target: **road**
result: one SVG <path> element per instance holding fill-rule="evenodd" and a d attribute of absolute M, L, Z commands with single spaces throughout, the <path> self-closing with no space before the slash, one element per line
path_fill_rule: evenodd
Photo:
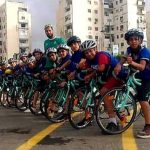
<path fill-rule="evenodd" d="M 48 121 L 42 116 L 34 116 L 30 113 L 19 112 L 19 111 L 13 108 L 9 109 L 4 108 L 0 106 L 0 150 L 31 150 L 29 149 L 36 150 L 131 150 L 148 150 L 150 146 L 150 139 L 140 139 L 136 138 L 135 134 L 142 129 L 144 123 L 142 117 L 137 120 L 132 127 L 122 134 L 118 135 L 102 135 L 101 131 L 95 121 L 89 126 L 85 129 L 80 130 L 76 130 L 71 127 L 68 121 L 59 124 L 53 124 Z"/>

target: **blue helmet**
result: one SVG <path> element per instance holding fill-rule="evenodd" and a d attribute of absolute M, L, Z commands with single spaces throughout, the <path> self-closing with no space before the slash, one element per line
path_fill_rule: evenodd
<path fill-rule="evenodd" d="M 130 38 L 131 37 L 136 36 L 140 38 L 142 41 L 144 39 L 144 35 L 143 32 L 142 32 L 137 29 L 133 29 L 135 28 L 128 30 L 126 34 L 125 32 L 125 39 L 127 42 Z"/>

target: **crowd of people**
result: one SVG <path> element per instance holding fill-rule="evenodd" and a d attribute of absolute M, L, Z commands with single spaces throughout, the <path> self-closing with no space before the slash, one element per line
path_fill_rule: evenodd
<path fill-rule="evenodd" d="M 105 83 L 99 90 L 100 95 L 102 95 L 111 89 L 122 85 L 126 74 L 123 69 L 123 64 L 126 63 L 131 67 L 131 71 L 139 70 L 139 73 L 137 75 L 142 81 L 142 85 L 137 87 L 137 98 L 140 104 L 144 115 L 145 123 L 143 131 L 138 133 L 136 137 L 143 138 L 150 138 L 150 106 L 148 100 L 147 94 L 150 90 L 150 51 L 146 47 L 142 47 L 142 44 L 144 36 L 142 32 L 141 32 L 136 29 L 131 29 L 125 33 L 125 39 L 129 46 L 126 51 L 125 55 L 122 56 L 120 60 L 119 60 L 107 51 L 101 51 L 97 49 L 97 45 L 95 41 L 90 39 L 83 42 L 81 40 L 78 36 L 75 35 L 70 37 L 67 41 L 63 38 L 54 35 L 53 25 L 46 25 L 44 29 L 45 33 L 48 38 L 44 43 L 44 51 L 37 48 L 33 50 L 33 52 L 29 54 L 25 53 L 20 54 L 20 60 L 9 59 L 7 66 L 5 62 L 0 62 L 0 74 L 11 74 L 20 72 L 24 72 L 29 73 L 35 77 L 37 77 L 41 80 L 37 89 L 37 91 L 43 91 L 44 89 L 44 85 L 55 76 L 56 73 L 64 70 L 68 70 L 67 79 L 72 80 L 76 78 L 76 72 L 82 70 L 91 68 L 95 71 L 90 71 L 89 74 L 83 76 L 83 81 L 88 82 L 95 77 L 96 73 L 102 78 Z M 107 128 L 111 130 L 117 128 L 117 121 L 113 109 L 108 109 L 109 122 Z M 106 107 L 112 108 L 112 101 L 106 100 L 105 103 Z M 38 92 L 34 95 L 33 107 L 36 107 L 36 101 L 38 96 Z M 63 117 L 65 117 L 65 112 Z"/>

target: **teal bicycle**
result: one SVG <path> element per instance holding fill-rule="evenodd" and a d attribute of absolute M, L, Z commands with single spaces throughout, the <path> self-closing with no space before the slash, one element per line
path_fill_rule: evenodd
<path fill-rule="evenodd" d="M 141 84 L 141 80 L 136 78 L 135 76 L 137 72 L 133 73 L 135 74 L 130 75 L 127 79 L 126 83 L 121 87 L 115 88 L 107 92 L 102 96 L 98 102 L 98 104 L 96 110 L 96 120 L 99 126 L 105 133 L 110 134 L 118 134 L 123 132 L 129 128 L 135 120 L 135 118 L 140 114 L 138 113 L 137 115 L 137 107 L 136 94 L 135 96 L 136 91 L 136 87 L 137 85 L 140 86 Z M 108 113 L 107 109 L 111 109 L 116 114 L 116 118 L 118 123 L 118 129 L 114 131 L 109 130 L 107 127 L 109 119 Z M 106 107 L 105 103 L 107 102 L 105 101 L 111 101 L 112 103 L 112 108 Z M 106 117 L 101 117 L 104 116 Z"/>

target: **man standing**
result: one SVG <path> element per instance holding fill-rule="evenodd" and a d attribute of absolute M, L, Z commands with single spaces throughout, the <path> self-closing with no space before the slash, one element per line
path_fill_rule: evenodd
<path fill-rule="evenodd" d="M 59 46 L 57 45 L 63 44 L 67 43 L 66 42 L 64 38 L 56 36 L 54 34 L 53 26 L 49 24 L 44 26 L 46 27 L 44 28 L 45 30 L 45 34 L 46 34 L 48 38 L 49 39 L 45 40 L 44 44 L 44 48 L 45 52 L 45 54 L 48 48 L 53 48 L 51 47 L 56 48 Z"/>

